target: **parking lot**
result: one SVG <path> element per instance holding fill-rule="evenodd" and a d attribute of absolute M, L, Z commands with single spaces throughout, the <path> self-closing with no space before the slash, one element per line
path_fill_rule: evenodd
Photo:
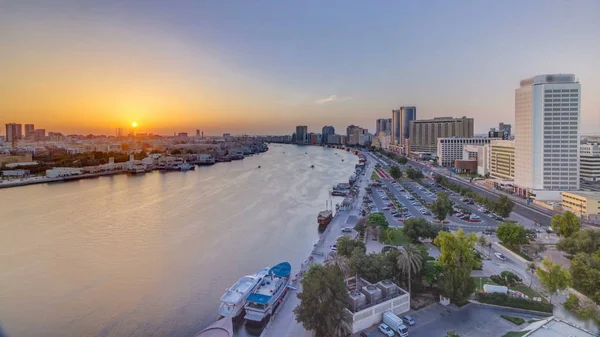
<path fill-rule="evenodd" d="M 500 337 L 510 331 L 519 331 L 529 323 L 518 326 L 500 317 L 500 315 L 504 315 L 520 317 L 526 320 L 544 318 L 544 316 L 521 312 L 507 308 L 499 308 L 476 304 L 469 304 L 461 308 L 452 305 L 445 307 L 440 304 L 434 304 L 418 311 L 406 313 L 415 320 L 416 325 L 408 327 L 410 337 L 445 337 L 448 330 L 455 330 L 457 334 L 463 337 Z M 385 336 L 377 330 L 377 326 L 374 326 L 364 331 L 370 332 L 375 336 Z M 352 335 L 358 337 L 359 334 Z"/>

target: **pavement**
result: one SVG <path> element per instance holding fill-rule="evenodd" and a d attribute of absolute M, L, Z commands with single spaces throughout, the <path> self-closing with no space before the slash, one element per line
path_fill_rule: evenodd
<path fill-rule="evenodd" d="M 316 263 L 323 263 L 326 257 L 331 250 L 331 246 L 336 242 L 338 237 L 347 233 L 341 232 L 342 227 L 350 226 L 347 222 L 354 222 L 358 221 L 360 204 L 364 195 L 366 195 L 365 188 L 370 181 L 370 177 L 375 164 L 371 161 L 367 161 L 364 175 L 360 175 L 356 183 L 359 187 L 359 196 L 355 198 L 353 207 L 347 211 L 338 211 L 314 248 L 311 254 L 301 269 L 306 269 L 309 264 Z M 286 299 L 279 308 L 261 334 L 260 337 L 312 337 L 313 333 L 304 329 L 301 323 L 297 323 L 293 310 L 300 304 L 300 300 L 296 296 L 297 292 L 301 292 L 301 286 L 298 278 L 297 283 L 297 291 L 291 291 L 287 294 Z"/>
<path fill-rule="evenodd" d="M 410 337 L 444 337 L 449 330 L 455 330 L 457 334 L 463 337 L 500 337 L 510 331 L 518 331 L 527 326 L 527 322 L 518 326 L 500 317 L 500 315 L 505 315 L 523 318 L 526 321 L 533 319 L 541 319 L 546 317 L 546 316 L 505 308 L 494 307 L 472 303 L 459 308 L 453 305 L 446 307 L 439 304 L 434 304 L 420 310 L 407 313 L 415 320 L 416 324 L 408 327 Z M 377 325 L 366 330 L 369 332 L 377 330 Z M 353 336 L 360 336 L 357 334 Z M 382 336 L 382 334 L 375 334 Z"/>

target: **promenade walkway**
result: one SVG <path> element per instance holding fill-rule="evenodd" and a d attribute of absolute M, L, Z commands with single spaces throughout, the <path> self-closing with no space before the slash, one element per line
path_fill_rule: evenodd
<path fill-rule="evenodd" d="M 351 209 L 347 211 L 338 211 L 312 252 L 310 256 L 301 267 L 302 272 L 306 270 L 312 263 L 323 263 L 327 255 L 330 251 L 330 247 L 336 242 L 338 236 L 341 235 L 341 228 L 346 226 L 347 220 L 352 216 L 351 221 L 359 216 L 359 210 L 360 202 L 365 194 L 365 188 L 369 181 L 374 165 L 370 159 L 366 168 L 365 175 L 360 177 L 357 181 L 359 188 L 359 193 L 358 197 L 354 199 L 354 203 Z M 301 292 L 300 279 L 296 280 L 297 290 L 289 293 L 286 300 L 278 309 L 267 326 L 262 332 L 261 337 L 312 337 L 313 333 L 304 329 L 301 323 L 297 323 L 293 310 L 300 304 L 300 300 L 297 298 L 296 293 Z"/>

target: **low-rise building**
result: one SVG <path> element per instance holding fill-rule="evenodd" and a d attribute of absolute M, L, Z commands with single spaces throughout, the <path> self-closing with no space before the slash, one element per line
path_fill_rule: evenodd
<path fill-rule="evenodd" d="M 578 215 L 582 216 L 595 215 L 600 214 L 600 192 L 588 192 L 584 191 L 572 192 L 568 192 L 564 191 L 566 192 L 562 192 L 562 201 L 561 201 L 563 209 L 568 210 Z"/>
<path fill-rule="evenodd" d="M 593 182 L 600 182 L 600 145 L 596 144 L 581 144 L 580 147 L 580 178 L 586 181 Z"/>
<path fill-rule="evenodd" d="M 382 321 L 384 312 L 390 311 L 397 315 L 400 315 L 410 310 L 410 294 L 389 280 L 385 280 L 372 284 L 361 278 L 358 279 L 358 285 L 355 277 L 346 280 L 346 284 L 348 289 L 348 306 L 344 309 L 342 325 L 347 332 L 352 334 L 367 328 Z"/>
<path fill-rule="evenodd" d="M 490 142 L 490 138 L 470 138 L 455 137 L 451 138 L 437 138 L 437 147 L 438 165 L 445 167 L 454 167 L 455 161 L 463 159 L 463 149 L 465 145 L 484 145 Z"/>
<path fill-rule="evenodd" d="M 46 176 L 49 178 L 67 177 L 68 176 L 79 175 L 83 173 L 83 169 L 82 168 L 60 167 L 56 167 L 51 169 L 46 170 Z"/>
<path fill-rule="evenodd" d="M 509 180 L 513 180 L 515 176 L 515 141 L 511 140 L 497 140 L 495 139 L 490 141 L 489 150 L 489 168 L 490 176 L 494 178 Z"/>
<path fill-rule="evenodd" d="M 542 320 L 534 322 L 521 330 L 523 337 L 595 337 L 599 335 L 590 332 L 582 328 L 552 316 Z"/>

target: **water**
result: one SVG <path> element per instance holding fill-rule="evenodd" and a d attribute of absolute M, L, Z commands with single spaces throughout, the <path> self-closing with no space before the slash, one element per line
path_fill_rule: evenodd
<path fill-rule="evenodd" d="M 308 255 L 318 237 L 316 218 L 318 211 L 324 208 L 332 184 L 347 181 L 358 159 L 349 153 L 338 150 L 288 145 L 272 145 L 268 152 L 238 161 L 197 168 L 188 172 L 151 173 L 137 176 L 123 175 L 71 182 L 27 186 L 0 190 L 0 326 L 8 336 L 192 336 L 215 319 L 220 295 L 240 277 L 281 261 L 290 261 L 294 271 Z M 342 200 L 335 198 L 334 204 Z"/>

